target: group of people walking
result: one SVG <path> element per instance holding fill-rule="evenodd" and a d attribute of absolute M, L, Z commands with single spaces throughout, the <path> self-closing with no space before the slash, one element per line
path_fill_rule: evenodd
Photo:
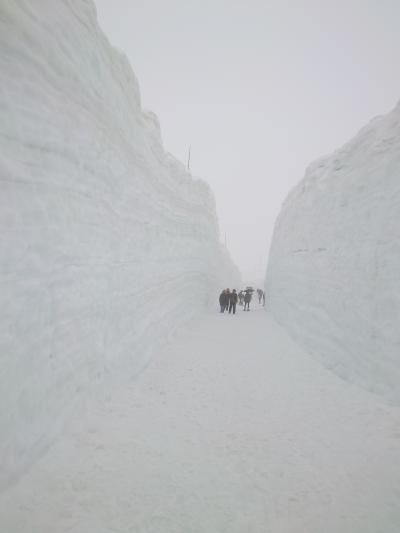
<path fill-rule="evenodd" d="M 230 290 L 229 288 L 222 290 L 222 291 L 219 297 L 219 301 L 221 310 L 220 312 L 222 313 L 226 312 L 236 314 L 236 306 L 238 303 L 242 306 L 244 311 L 249 311 L 250 304 L 254 290 L 252 287 L 247 287 L 246 289 L 242 290 L 237 294 L 236 289 Z M 259 300 L 259 304 L 263 303 L 265 306 L 265 294 L 263 290 L 257 288 L 257 292 Z"/>

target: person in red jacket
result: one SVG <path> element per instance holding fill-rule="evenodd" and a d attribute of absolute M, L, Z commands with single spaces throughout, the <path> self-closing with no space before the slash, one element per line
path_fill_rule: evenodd
<path fill-rule="evenodd" d="M 231 293 L 229 288 L 227 288 L 226 290 L 225 288 L 226 301 L 226 305 L 225 309 L 228 311 L 230 300 Z"/>
<path fill-rule="evenodd" d="M 220 312 L 223 313 L 224 313 L 227 303 L 227 297 L 225 289 L 224 291 L 223 289 L 219 297 L 220 308 L 221 308 Z"/>

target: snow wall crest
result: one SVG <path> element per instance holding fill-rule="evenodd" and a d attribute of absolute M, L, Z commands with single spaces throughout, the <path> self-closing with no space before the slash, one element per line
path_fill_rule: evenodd
<path fill-rule="evenodd" d="M 307 349 L 323 359 L 323 363 L 345 379 L 356 383 L 374 392 L 382 394 L 391 402 L 400 402 L 400 115 L 400 104 L 390 114 L 374 119 L 353 139 L 330 156 L 318 160 L 307 169 L 305 177 L 289 195 L 276 222 L 267 272 L 266 285 L 269 307 L 276 318 Z"/>
<path fill-rule="evenodd" d="M 151 352 L 183 322 L 217 299 L 220 287 L 239 283 L 240 276 L 225 249 L 220 245 L 214 198 L 206 182 L 193 179 L 182 164 L 164 150 L 157 116 L 141 109 L 138 82 L 126 58 L 110 46 L 97 24 L 92 0 L 40 0 L 33 2 L 0 2 L 0 232 L 1 324 L 0 488 L 7 484 L 43 451 L 80 399 L 79 392 L 103 380 L 105 374 L 134 376 L 146 363 Z"/>

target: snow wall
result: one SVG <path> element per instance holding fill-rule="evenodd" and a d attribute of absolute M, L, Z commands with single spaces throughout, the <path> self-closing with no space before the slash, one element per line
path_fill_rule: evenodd
<path fill-rule="evenodd" d="M 151 352 L 185 321 L 207 305 L 216 304 L 221 287 L 239 285 L 239 274 L 220 242 L 213 196 L 205 182 L 191 178 L 183 165 L 163 150 L 157 116 L 142 110 L 137 80 L 126 58 L 110 46 L 97 24 L 95 8 L 91 0 L 38 0 L 34 2 L 13 1 L 0 3 L 0 270 L 1 292 L 0 352 L 1 358 L 0 389 L 0 487 L 4 487 L 43 451 L 74 409 L 81 405 L 82 397 L 79 393 L 104 380 L 105 376 L 133 376 L 145 365 Z"/>
<path fill-rule="evenodd" d="M 375 119 L 351 141 L 332 155 L 316 162 L 309 167 L 304 178 L 287 198 L 276 223 L 267 271 L 266 288 L 269 308 L 278 321 L 307 349 L 323 359 L 324 363 L 343 378 L 383 395 L 391 402 L 400 403 L 400 135 L 400 104 L 390 114 Z"/>

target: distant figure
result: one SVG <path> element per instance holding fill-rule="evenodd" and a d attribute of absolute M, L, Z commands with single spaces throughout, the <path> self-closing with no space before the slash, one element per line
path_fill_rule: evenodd
<path fill-rule="evenodd" d="M 222 291 L 219 297 L 219 301 L 221 309 L 220 313 L 224 313 L 224 312 L 226 308 L 227 296 L 225 290 L 222 290 Z"/>
<path fill-rule="evenodd" d="M 234 315 L 236 311 L 236 305 L 238 301 L 238 296 L 235 289 L 234 288 L 231 294 L 230 293 L 229 308 L 229 313 L 233 312 Z"/>
<path fill-rule="evenodd" d="M 263 291 L 263 306 L 265 306 L 265 291 Z"/>
<path fill-rule="evenodd" d="M 251 292 L 248 290 L 246 290 L 244 297 L 244 306 L 243 311 L 248 310 L 249 312 L 249 304 L 251 300 L 252 296 Z M 247 306 L 247 309 L 246 308 Z"/>
<path fill-rule="evenodd" d="M 257 290 L 258 297 L 259 301 L 259 304 L 261 304 L 261 301 L 263 297 L 264 292 L 262 291 L 264 290 L 258 289 Z"/>
<path fill-rule="evenodd" d="M 229 288 L 228 287 L 225 291 L 226 297 L 226 302 L 225 309 L 228 311 L 229 306 L 230 298 L 231 293 Z"/>
<path fill-rule="evenodd" d="M 239 305 L 243 306 L 244 293 L 241 289 L 238 295 L 239 301 Z"/>

